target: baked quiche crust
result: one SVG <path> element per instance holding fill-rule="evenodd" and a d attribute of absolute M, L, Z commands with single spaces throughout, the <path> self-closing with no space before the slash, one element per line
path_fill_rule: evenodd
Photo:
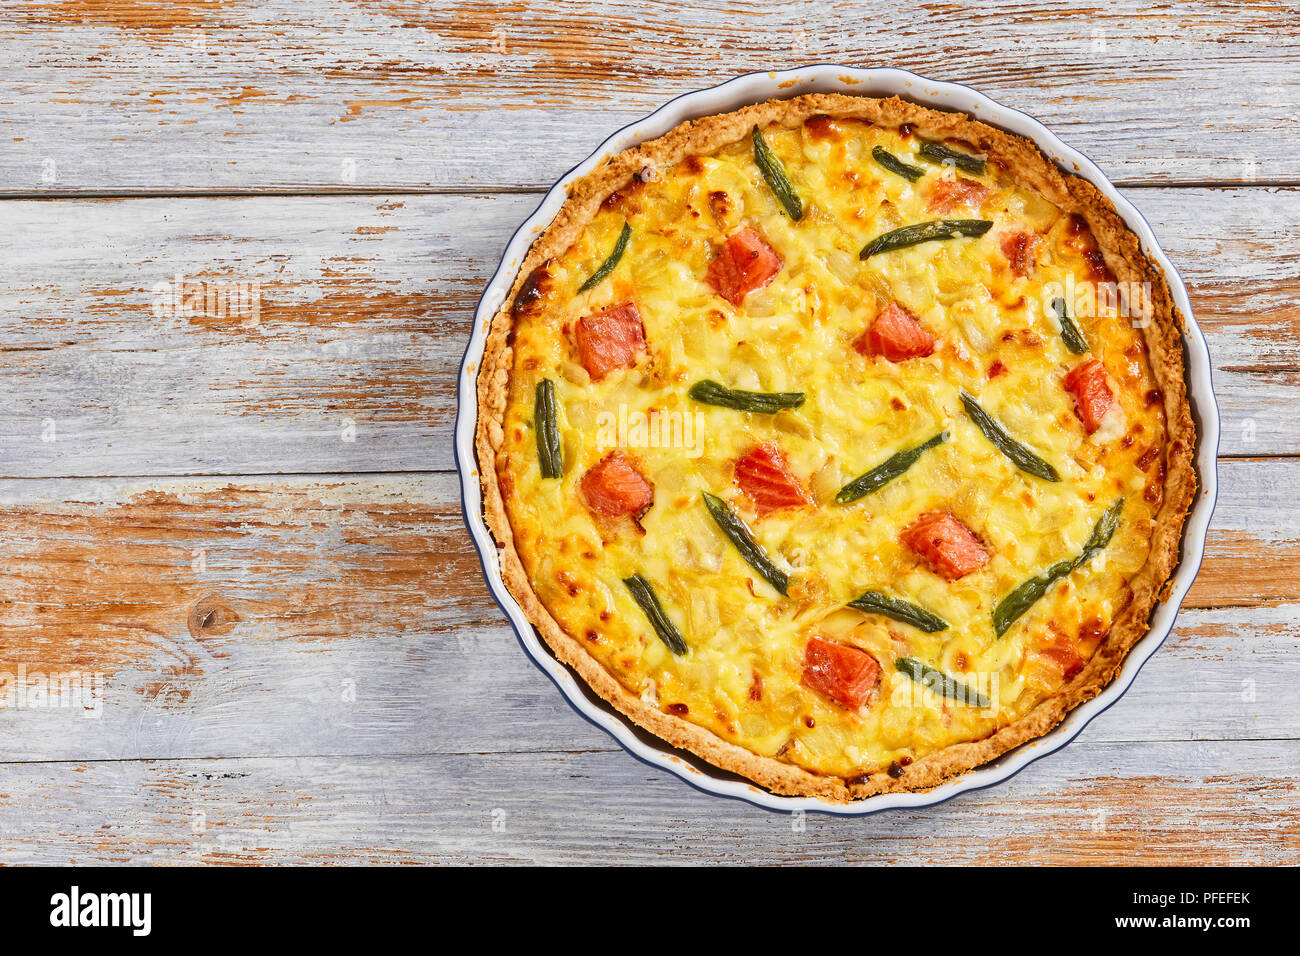
<path fill-rule="evenodd" d="M 1146 633 L 1152 609 L 1165 593 L 1179 558 L 1184 519 L 1197 488 L 1193 462 L 1197 435 L 1188 403 L 1181 329 L 1183 320 L 1174 305 L 1163 273 L 1142 253 L 1137 237 L 1127 228 L 1110 202 L 1085 179 L 1060 171 L 1032 142 L 957 113 L 933 110 L 903 100 L 816 94 L 780 101 L 770 101 L 684 123 L 663 136 L 613 156 L 570 186 L 568 200 L 529 250 L 502 308 L 491 319 L 477 385 L 476 455 L 485 519 L 497 542 L 503 581 L 553 653 L 603 699 L 644 729 L 715 766 L 740 775 L 777 794 L 814 796 L 832 802 L 850 802 L 885 792 L 926 790 L 1048 732 L 1075 706 L 1095 696 L 1110 683 L 1131 647 Z M 563 255 L 579 239 L 609 199 L 648 170 L 669 170 L 690 157 L 705 156 L 748 139 L 754 127 L 796 127 L 815 117 L 861 121 L 887 129 L 903 128 L 926 140 L 955 143 L 982 154 L 1008 178 L 1031 189 L 1059 209 L 1086 222 L 1109 271 L 1119 283 L 1143 283 L 1149 301 L 1140 332 L 1164 417 L 1163 488 L 1151 521 L 1150 546 L 1145 562 L 1127 579 L 1128 599 L 1115 613 L 1108 630 L 1084 664 L 1048 696 L 984 737 L 950 743 L 909 760 L 861 773 L 826 772 L 735 743 L 689 717 L 667 712 L 659 701 L 628 689 L 592 652 L 587 644 L 560 624 L 540 598 L 519 551 L 507 501 L 510 479 L 502 480 L 500 460 L 507 443 L 506 417 L 515 358 L 513 306 L 540 265 Z"/>

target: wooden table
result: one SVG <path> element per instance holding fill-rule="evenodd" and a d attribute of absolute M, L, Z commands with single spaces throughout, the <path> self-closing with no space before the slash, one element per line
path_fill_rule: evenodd
<path fill-rule="evenodd" d="M 986 5 L 714 2 L 574 4 L 330 0 L 16 0 L 0 12 L 3 336 L 0 340 L 0 673 L 104 675 L 99 718 L 34 697 L 0 711 L 0 862 L 1141 862 L 1300 862 L 1300 510 L 1300 10 L 1293 2 L 1105 4 L 1075 11 L 1047 0 Z M 455 380 L 474 303 L 506 240 L 546 187 L 612 131 L 676 95 L 745 72 L 817 61 L 894 66 L 969 84 L 1042 120 L 1097 161 L 1143 212 L 1185 278 L 1211 347 L 1224 427 L 1220 498 L 1204 567 L 1171 637 L 1124 698 L 1071 745 L 1002 785 L 934 808 L 858 819 L 792 818 L 703 794 L 637 761 L 573 712 L 526 658 L 487 592 L 461 519 L 451 447 Z M 195 313 L 176 308 L 179 291 L 212 293 Z"/>

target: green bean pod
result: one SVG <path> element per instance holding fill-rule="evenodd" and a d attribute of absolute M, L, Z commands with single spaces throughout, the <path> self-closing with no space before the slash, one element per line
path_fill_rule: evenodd
<path fill-rule="evenodd" d="M 929 161 L 938 165 L 952 165 L 974 175 L 983 175 L 986 171 L 986 163 L 985 159 L 952 149 L 940 143 L 931 141 L 924 141 L 918 151 L 919 155 Z"/>
<path fill-rule="evenodd" d="M 803 206 L 800 198 L 790 182 L 780 161 L 767 145 L 757 125 L 754 125 L 752 133 L 755 161 L 764 179 L 791 219 L 797 222 L 803 217 Z"/>
<path fill-rule="evenodd" d="M 911 182 L 917 181 L 925 173 L 922 168 L 905 163 L 880 145 L 873 147 L 872 157 L 879 166 Z"/>
<path fill-rule="evenodd" d="M 1006 431 L 972 396 L 962 388 L 960 398 L 967 414 L 994 447 L 1021 470 L 1048 481 L 1060 482 L 1060 476 L 1056 469 L 1026 446 L 1010 436 Z"/>
<path fill-rule="evenodd" d="M 667 616 L 650 584 L 642 575 L 638 573 L 622 580 L 650 622 L 657 635 L 674 655 L 680 656 L 688 653 L 688 647 L 680 632 Z"/>
<path fill-rule="evenodd" d="M 788 596 L 789 576 L 775 565 L 756 541 L 745 523 L 725 501 L 706 492 L 703 498 L 709 513 L 721 531 L 732 543 L 745 561 L 765 580 L 780 593 Z"/>
<path fill-rule="evenodd" d="M 1126 499 L 1122 497 L 1111 504 L 1095 524 L 1089 538 L 1075 563 L 1076 567 L 1081 566 L 1108 545 L 1119 525 L 1119 520 Z"/>
<path fill-rule="evenodd" d="M 869 613 L 877 614 L 913 626 L 926 633 L 935 633 L 949 628 L 948 623 L 933 613 L 915 604 L 877 592 L 869 591 L 852 601 L 848 602 L 847 606 Z"/>
<path fill-rule="evenodd" d="M 1000 638 L 1018 618 L 1028 611 L 1031 606 L 1044 596 L 1053 584 L 1070 573 L 1075 567 L 1074 561 L 1068 558 L 1053 565 L 1045 571 L 1025 581 L 1001 600 L 993 612 L 993 624 L 996 635 Z"/>
<path fill-rule="evenodd" d="M 1075 354 L 1082 354 L 1088 351 L 1088 344 L 1081 330 L 1075 321 L 1069 316 L 1065 299 L 1058 296 L 1052 300 L 1052 306 L 1059 322 L 1062 339 L 1068 350 Z"/>
<path fill-rule="evenodd" d="M 590 277 L 579 287 L 578 292 L 584 292 L 594 287 L 610 274 L 619 263 L 627 247 L 632 231 L 630 224 L 625 222 L 612 252 Z"/>
<path fill-rule="evenodd" d="M 988 707 L 991 703 L 986 696 L 966 683 L 957 680 L 938 669 L 912 658 L 898 658 L 895 662 L 895 669 L 905 674 L 914 681 L 942 696 L 977 707 Z"/>
<path fill-rule="evenodd" d="M 916 446 L 899 452 L 887 459 L 881 464 L 846 484 L 836 495 L 836 501 L 842 504 L 850 503 L 881 488 L 890 481 L 904 473 L 921 457 L 924 452 L 947 441 L 950 435 L 946 430 Z"/>
<path fill-rule="evenodd" d="M 553 383 L 548 379 L 543 379 L 536 386 L 535 397 L 534 421 L 540 469 L 543 478 L 551 479 L 560 478 L 563 472 L 563 463 L 558 426 L 556 403 Z"/>
<path fill-rule="evenodd" d="M 882 234 L 869 241 L 860 252 L 860 259 L 865 260 L 874 255 L 899 249 L 926 242 L 964 237 L 980 237 L 992 227 L 992 220 L 934 220 L 902 227 Z"/>
<path fill-rule="evenodd" d="M 806 397 L 804 392 L 791 392 L 775 393 L 738 390 L 726 387 L 715 381 L 706 379 L 695 383 L 688 392 L 690 398 L 698 402 L 742 411 L 766 414 L 773 414 L 781 410 L 799 408 L 804 402 Z"/>
<path fill-rule="evenodd" d="M 1110 506 L 1097 521 L 1087 542 L 1077 557 L 1060 561 L 1020 585 L 1000 601 L 993 613 L 993 624 L 996 635 L 1000 637 L 1049 590 L 1052 585 L 1088 561 L 1108 544 L 1118 526 L 1125 499 L 1121 497 Z"/>

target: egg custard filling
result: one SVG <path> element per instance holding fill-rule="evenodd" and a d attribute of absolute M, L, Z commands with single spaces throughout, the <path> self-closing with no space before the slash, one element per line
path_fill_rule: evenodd
<path fill-rule="evenodd" d="M 502 546 L 505 580 L 553 651 L 617 709 L 668 741 L 775 791 L 849 800 L 888 790 L 928 788 L 1051 729 L 1069 709 L 1102 689 L 1138 637 L 1177 560 L 1179 534 L 1195 483 L 1178 322 L 1164 280 L 1109 204 L 1089 183 L 1061 173 L 1027 141 L 968 119 L 894 100 L 812 95 L 700 120 L 609 160 L 574 186 L 564 210 L 535 244 L 491 330 L 480 381 L 479 459 L 489 522 Z"/>

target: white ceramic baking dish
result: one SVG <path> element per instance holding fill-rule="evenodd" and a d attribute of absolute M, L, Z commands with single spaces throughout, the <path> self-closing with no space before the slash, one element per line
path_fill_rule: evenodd
<path fill-rule="evenodd" d="M 1067 744 L 1094 718 L 1120 698 L 1169 633 L 1180 604 L 1200 567 L 1206 533 L 1216 499 L 1219 417 L 1211 383 L 1211 364 L 1205 340 L 1194 320 L 1184 284 L 1158 244 L 1148 223 L 1091 162 L 1030 116 L 997 103 L 977 91 L 958 84 L 935 81 L 896 68 L 862 69 L 836 65 L 817 65 L 792 70 L 743 75 L 715 87 L 679 96 L 648 116 L 614 133 L 593 153 L 563 176 L 513 235 L 478 304 L 470 340 L 460 372 L 455 445 L 467 525 L 480 555 L 490 590 L 510 620 L 524 648 L 579 713 L 607 731 L 636 758 L 672 772 L 702 790 L 782 811 L 799 810 L 858 815 L 899 807 L 919 807 L 939 803 L 961 793 L 1002 782 L 1036 759 Z M 663 134 L 685 121 L 773 98 L 787 98 L 814 92 L 875 96 L 895 95 L 935 108 L 965 112 L 982 121 L 1029 138 L 1064 169 L 1088 179 L 1108 197 L 1167 278 L 1176 305 L 1187 321 L 1185 341 L 1191 408 L 1200 433 L 1196 465 L 1200 486 L 1186 523 L 1181 559 L 1168 600 L 1154 609 L 1149 633 L 1134 646 L 1113 683 L 1095 698 L 1076 708 L 1053 731 L 930 791 L 878 795 L 853 805 L 830 804 L 815 798 L 776 796 L 737 776 L 714 768 L 642 731 L 603 702 L 551 654 L 502 582 L 496 546 L 483 518 L 478 471 L 473 450 L 476 412 L 475 378 L 481 362 L 488 323 L 501 306 L 529 246 L 561 208 L 568 183 L 592 170 L 605 157 Z"/>

